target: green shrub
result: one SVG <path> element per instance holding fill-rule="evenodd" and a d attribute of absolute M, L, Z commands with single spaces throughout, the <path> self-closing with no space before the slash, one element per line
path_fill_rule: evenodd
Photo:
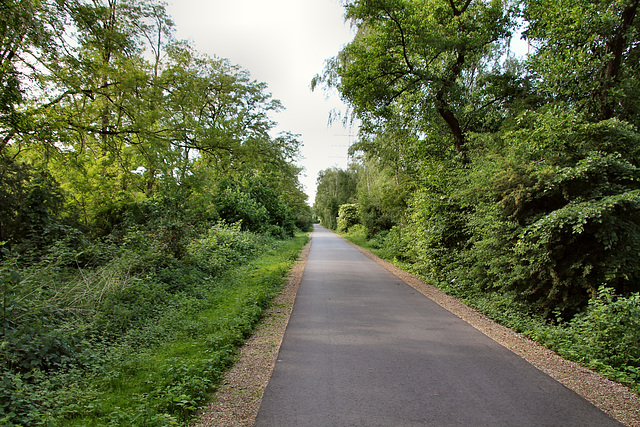
<path fill-rule="evenodd" d="M 347 233 L 344 233 L 345 237 L 350 240 L 359 245 L 363 246 L 367 246 L 367 233 L 364 225 L 360 224 L 356 224 L 351 227 Z"/>
<path fill-rule="evenodd" d="M 211 228 L 210 228 L 206 236 L 192 241 L 187 248 L 187 258 L 188 262 L 212 273 L 216 274 L 229 267 L 240 263 L 247 260 L 256 253 L 258 247 L 258 236 L 252 233 L 241 230 L 240 222 L 233 225 L 228 225 L 224 223 L 219 223 Z"/>
<path fill-rule="evenodd" d="M 407 254 L 409 250 L 409 245 L 406 238 L 403 234 L 403 230 L 400 226 L 395 226 L 387 233 L 385 233 L 384 240 L 382 247 L 389 258 L 404 261 L 408 260 L 409 258 Z"/>
<path fill-rule="evenodd" d="M 409 221 L 403 234 L 412 236 L 412 243 L 409 247 L 406 255 L 416 263 L 416 268 L 436 281 L 455 276 L 454 270 L 460 256 L 467 248 L 471 235 L 467 226 L 471 208 L 467 206 L 465 201 L 437 192 L 425 189 L 416 191 L 410 203 L 409 214 Z M 452 179 L 451 186 L 455 186 Z"/>
<path fill-rule="evenodd" d="M 640 266 L 637 262 L 637 254 L 640 250 L 640 199 L 638 190 L 594 200 L 568 204 L 544 217 L 524 229 L 515 249 L 515 254 L 525 261 L 520 268 L 528 270 L 521 275 L 521 282 L 514 285 L 523 292 L 538 301 L 543 300 L 545 308 L 565 311 L 571 314 L 581 310 L 590 298 L 595 297 L 599 286 L 605 284 L 626 293 L 637 290 L 636 284 L 640 278 Z"/>
<path fill-rule="evenodd" d="M 600 287 L 597 298 L 591 300 L 585 312 L 576 316 L 567 324 L 562 324 L 551 332 L 554 336 L 552 347 L 563 355 L 601 372 L 616 380 L 634 386 L 637 392 L 640 392 L 640 294 L 636 293 L 626 297 L 617 295 L 612 288 Z"/>
<path fill-rule="evenodd" d="M 640 267 L 636 260 L 640 247 L 640 175 L 638 151 L 638 136 L 627 124 L 614 120 L 592 123 L 585 122 L 579 115 L 543 109 L 538 113 L 527 113 L 518 125 L 524 128 L 506 132 L 483 152 L 479 152 L 470 169 L 458 182 L 462 185 L 445 197 L 457 205 L 466 207 L 467 215 L 454 217 L 442 210 L 425 211 L 425 203 L 416 204 L 418 217 L 431 225 L 423 231 L 417 223 L 418 236 L 433 236 L 435 232 L 452 230 L 439 224 L 458 221 L 456 229 L 469 234 L 464 246 L 452 246 L 441 238 L 434 241 L 443 243 L 428 260 L 444 281 L 455 278 L 459 285 L 472 291 L 513 292 L 526 303 L 531 314 L 542 314 L 552 320 L 559 311 L 565 321 L 584 310 L 601 285 L 605 285 L 624 295 L 639 291 Z M 429 243 L 422 246 L 428 248 L 436 245 Z"/>
<path fill-rule="evenodd" d="M 394 226 L 392 215 L 382 209 L 389 207 L 377 205 L 370 199 L 363 200 L 360 200 L 358 204 L 360 222 L 364 224 L 370 236 L 374 236 L 382 232 L 388 231 Z"/>
<path fill-rule="evenodd" d="M 389 231 L 387 230 L 383 230 L 373 235 L 369 241 L 369 244 L 372 249 L 377 249 L 375 250 L 383 249 L 385 248 L 386 238 L 389 233 Z"/>
<path fill-rule="evenodd" d="M 230 223 L 241 223 L 244 228 L 248 230 L 259 230 L 262 225 L 268 223 L 268 212 L 266 208 L 253 198 L 250 194 L 235 186 L 230 186 L 221 193 L 216 205 L 221 218 Z"/>
<path fill-rule="evenodd" d="M 300 231 L 305 232 L 310 232 L 313 230 L 314 218 L 311 208 L 306 205 L 297 209 L 297 216 L 295 221 L 295 225 Z"/>
<path fill-rule="evenodd" d="M 0 155 L 0 242 L 7 242 L 5 241 L 17 242 L 25 238 L 24 231 L 24 225 L 18 218 L 19 214 L 24 208 L 24 203 L 29 193 L 29 182 L 33 179 L 35 172 L 32 167 L 16 161 L 11 156 Z"/>
<path fill-rule="evenodd" d="M 355 204 L 344 204 L 339 207 L 338 213 L 337 224 L 337 231 L 341 233 L 348 232 L 350 228 L 360 222 L 359 217 L 358 206 Z"/>
<path fill-rule="evenodd" d="M 244 230 L 256 232 L 266 232 L 275 237 L 284 238 L 292 237 L 295 230 L 295 220 L 292 211 L 286 204 L 272 185 L 267 181 L 258 177 L 250 177 L 240 182 L 228 180 L 223 180 L 218 184 L 219 188 L 214 202 L 220 219 L 228 223 L 240 223 Z"/>

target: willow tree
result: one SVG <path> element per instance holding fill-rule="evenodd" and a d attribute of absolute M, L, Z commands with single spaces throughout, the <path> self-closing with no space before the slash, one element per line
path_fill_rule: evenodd
<path fill-rule="evenodd" d="M 313 79 L 312 87 L 322 83 L 338 89 L 343 99 L 352 107 L 355 114 L 367 126 L 387 119 L 399 110 L 410 109 L 412 120 L 422 120 L 423 131 L 435 125 L 444 129 L 457 153 L 464 153 L 471 118 L 480 106 L 470 104 L 470 94 L 481 71 L 486 69 L 488 59 L 509 35 L 512 24 L 511 14 L 504 1 L 451 0 L 358 0 L 348 2 L 346 16 L 358 30 L 355 38 L 335 57 L 328 61 L 324 74 Z"/>

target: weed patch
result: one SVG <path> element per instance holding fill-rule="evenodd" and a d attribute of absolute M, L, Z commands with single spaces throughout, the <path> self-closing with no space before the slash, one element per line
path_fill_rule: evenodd
<path fill-rule="evenodd" d="M 4 291 L 0 400 L 0 425 L 46 425 L 91 426 L 118 425 L 143 426 L 185 425 L 206 401 L 232 363 L 237 349 L 252 332 L 271 300 L 281 288 L 293 261 L 309 238 L 302 234 L 284 241 L 243 231 L 237 226 L 219 224 L 186 246 L 185 256 L 181 258 L 152 250 L 134 252 L 125 247 L 103 266 L 76 270 L 50 265 L 46 268 L 38 265 L 21 269 L 6 259 L 1 266 Z"/>

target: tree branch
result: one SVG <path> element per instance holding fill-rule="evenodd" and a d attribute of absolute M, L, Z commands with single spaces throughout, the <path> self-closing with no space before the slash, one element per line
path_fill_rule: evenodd
<path fill-rule="evenodd" d="M 473 0 L 466 0 L 465 4 L 463 5 L 462 9 L 458 10 L 454 2 L 454 0 L 449 0 L 449 3 L 455 16 L 460 16 L 464 13 L 465 13 L 467 9 L 470 5 L 472 1 Z"/>
<path fill-rule="evenodd" d="M 606 99 L 613 83 L 618 81 L 624 52 L 627 45 L 626 38 L 626 34 L 629 28 L 632 24 L 636 15 L 640 0 L 633 0 L 623 11 L 621 15 L 621 23 L 607 43 L 604 56 L 611 55 L 611 57 L 607 63 L 605 68 L 600 75 L 606 80 L 600 86 L 596 95 L 601 101 L 601 108 L 600 114 L 603 119 L 608 119 L 612 117 L 614 113 L 613 102 Z"/>
<path fill-rule="evenodd" d="M 414 75 L 414 66 L 410 61 L 408 56 L 407 49 L 406 38 L 404 30 L 401 24 L 397 18 L 389 10 L 383 9 L 386 14 L 391 21 L 395 24 L 400 34 L 401 41 L 402 51 L 404 61 L 408 68 L 410 73 Z"/>

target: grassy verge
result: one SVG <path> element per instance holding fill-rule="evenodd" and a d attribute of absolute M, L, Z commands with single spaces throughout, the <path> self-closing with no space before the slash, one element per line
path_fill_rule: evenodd
<path fill-rule="evenodd" d="M 217 279 L 217 284 L 200 305 L 201 309 L 192 310 L 186 305 L 166 314 L 160 323 L 172 324 L 173 336 L 153 348 L 132 355 L 125 351 L 119 362 L 111 365 L 108 377 L 95 378 L 95 386 L 100 391 L 102 406 L 99 412 L 71 418 L 67 425 L 97 425 L 125 423 L 129 425 L 177 425 L 188 421 L 206 400 L 232 362 L 236 350 L 251 333 L 267 306 L 283 285 L 290 267 L 307 240 L 306 235 L 299 235 L 294 239 L 274 244 L 257 258 L 244 265 L 227 272 Z"/>
<path fill-rule="evenodd" d="M 161 258 L 155 253 L 144 255 L 122 253 L 114 264 L 127 267 L 119 270 L 113 264 L 93 273 L 101 277 L 108 273 L 118 285 L 107 291 L 99 284 L 101 295 L 72 316 L 63 316 L 40 326 L 31 342 L 23 341 L 30 325 L 26 324 L 5 341 L 12 346 L 3 348 L 8 364 L 3 366 L 5 376 L 0 384 L 0 425 L 98 426 L 151 426 L 188 425 L 199 407 L 204 405 L 233 361 L 237 350 L 251 333 L 267 307 L 286 281 L 287 274 L 308 238 L 304 233 L 283 241 L 242 232 L 236 229 L 219 228 L 193 246 L 183 260 Z M 51 284 L 39 273 L 38 281 L 23 277 L 22 286 L 37 282 L 41 292 L 61 281 L 61 276 L 50 273 Z M 19 359 L 21 346 L 33 353 L 42 350 L 46 358 Z M 53 363 L 45 363 L 53 352 L 50 344 L 64 343 L 56 354 L 63 354 Z M 85 270 L 83 282 L 86 287 L 97 286 L 95 280 L 90 282 Z M 49 344 L 43 349 L 34 345 L 46 338 Z M 25 360 L 24 368 L 12 361 Z M 35 366 L 29 369 L 27 361 Z"/>

